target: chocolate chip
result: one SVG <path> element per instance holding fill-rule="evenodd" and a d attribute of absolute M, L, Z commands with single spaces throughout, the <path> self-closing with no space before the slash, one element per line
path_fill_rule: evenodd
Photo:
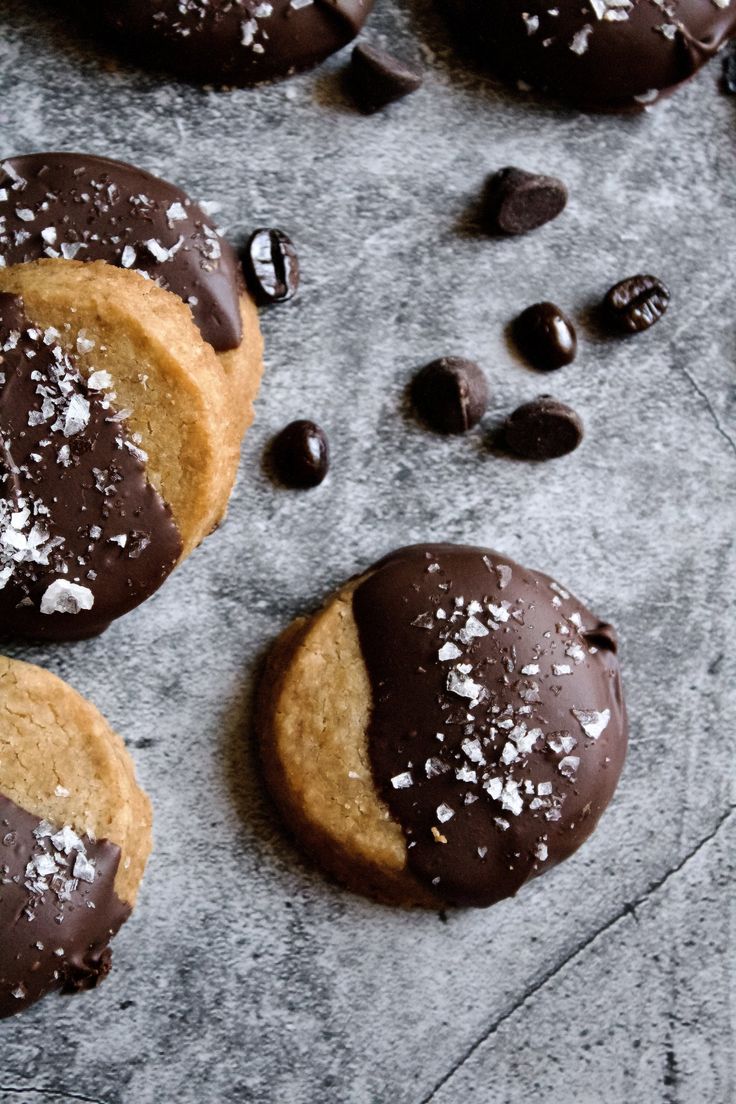
<path fill-rule="evenodd" d="M 540 227 L 560 214 L 566 206 L 568 195 L 566 187 L 562 181 L 553 177 L 535 174 L 513 167 L 507 167 L 500 170 L 489 179 L 486 192 L 486 204 L 488 216 L 493 230 L 509 235 L 520 235 Z"/>
<path fill-rule="evenodd" d="M 659 321 L 666 312 L 670 299 L 670 293 L 666 286 L 656 277 L 649 275 L 636 275 L 623 280 L 610 289 L 606 295 L 603 304 L 604 311 L 610 323 L 617 329 L 630 333 L 635 333 L 645 331 Z"/>
<path fill-rule="evenodd" d="M 553 303 L 546 301 L 527 307 L 515 321 L 513 329 L 515 339 L 524 356 L 537 368 L 546 371 L 553 370 L 569 364 L 574 360 L 577 349 L 577 339 L 574 325 L 567 315 Z"/>
<path fill-rule="evenodd" d="M 448 356 L 434 361 L 422 368 L 413 379 L 411 387 L 412 400 L 417 411 L 426 423 L 437 432 L 448 434 L 463 433 L 478 423 L 485 412 L 488 404 L 488 386 L 484 373 L 476 363 L 460 357 Z"/>
<path fill-rule="evenodd" d="M 348 83 L 357 104 L 364 113 L 374 113 L 390 103 L 402 98 L 415 91 L 422 85 L 423 79 L 421 71 L 417 68 L 398 59 L 386 51 L 361 43 L 356 46 L 352 52 L 350 68 L 348 74 Z"/>
<path fill-rule="evenodd" d="M 329 469 L 329 447 L 327 438 L 323 430 L 316 424 L 308 420 L 297 420 L 286 426 L 273 440 L 270 447 L 270 460 L 275 474 L 281 483 L 293 488 L 308 488 L 318 486 L 324 479 Z"/>
<path fill-rule="evenodd" d="M 545 460 L 560 457 L 574 451 L 582 441 L 584 434 L 583 425 L 578 415 L 567 405 L 546 394 L 517 408 L 507 419 L 502 430 L 503 441 L 508 449 L 521 458 L 532 460 Z"/>
<path fill-rule="evenodd" d="M 271 228 L 260 228 L 253 233 L 248 241 L 243 259 L 243 267 L 249 289 L 258 303 L 262 305 L 289 300 L 294 296 L 298 288 L 300 274 L 298 256 L 291 240 L 282 230 Z"/>

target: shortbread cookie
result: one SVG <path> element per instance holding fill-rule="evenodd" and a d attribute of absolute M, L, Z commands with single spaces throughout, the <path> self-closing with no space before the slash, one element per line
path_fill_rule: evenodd
<path fill-rule="evenodd" d="M 732 0 L 589 0 L 559 0 L 553 5 L 544 0 L 493 0 L 441 0 L 460 20 L 461 30 L 494 66 L 507 75 L 587 108 L 628 109 L 653 103 L 661 93 L 683 83 L 702 67 L 736 31 L 736 3 Z"/>
<path fill-rule="evenodd" d="M 164 66 L 190 79 L 203 80 L 219 85 L 251 85 L 312 67 L 348 43 L 359 32 L 373 5 L 372 0 L 190 0 L 185 5 L 179 0 L 104 0 L 97 7 L 104 23 L 123 42 L 134 61 L 147 60 L 157 67 Z"/>
<path fill-rule="evenodd" d="M 53 990 L 71 992 L 92 988 L 109 972 L 111 961 L 110 940 L 131 913 L 151 847 L 151 812 L 149 800 L 136 783 L 133 765 L 120 738 L 109 727 L 98 711 L 61 680 L 37 667 L 0 657 L 0 1018 L 19 1012 Z"/>
<path fill-rule="evenodd" d="M 148 597 L 174 568 L 211 530 L 223 514 L 234 478 L 240 434 L 228 421 L 228 389 L 223 368 L 211 347 L 201 339 L 188 311 L 177 297 L 136 274 L 102 263 L 47 260 L 0 270 L 0 629 L 2 634 L 61 639 L 92 635 Z"/>
<path fill-rule="evenodd" d="M 317 616 L 294 623 L 274 649 L 260 689 L 259 722 L 263 763 L 270 790 L 299 842 L 330 872 L 354 890 L 400 904 L 487 906 L 516 893 L 525 882 L 572 854 L 591 833 L 616 788 L 626 750 L 627 726 L 613 630 L 550 578 L 482 548 L 426 544 L 397 551 L 337 593 Z"/>
<path fill-rule="evenodd" d="M 0 164 L 0 265 L 11 266 L 46 257 L 87 262 L 99 260 L 137 272 L 185 300 L 204 338 L 219 355 L 230 384 L 230 411 L 241 436 L 253 418 L 252 406 L 262 373 L 262 342 L 256 308 L 245 287 L 238 258 L 206 213 L 179 188 L 130 164 L 85 154 L 49 152 L 9 158 Z"/>

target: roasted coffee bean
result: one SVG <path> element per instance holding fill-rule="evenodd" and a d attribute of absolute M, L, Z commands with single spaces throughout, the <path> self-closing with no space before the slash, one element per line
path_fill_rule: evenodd
<path fill-rule="evenodd" d="M 435 360 L 420 370 L 412 381 L 411 393 L 414 406 L 421 417 L 435 431 L 445 434 L 457 434 L 465 432 L 479 422 L 486 410 L 488 403 L 488 386 L 484 373 L 476 363 L 459 357 L 450 356 Z"/>
<path fill-rule="evenodd" d="M 391 103 L 406 96 L 419 89 L 423 82 L 423 76 L 418 68 L 402 61 L 385 51 L 361 42 L 354 48 L 348 73 L 348 82 L 354 98 L 360 109 L 367 114 L 374 113 Z"/>
<path fill-rule="evenodd" d="M 291 240 L 282 230 L 270 228 L 260 228 L 253 233 L 248 241 L 243 259 L 243 266 L 247 284 L 256 301 L 262 305 L 290 300 L 298 290 L 300 274 L 298 256 Z"/>
<path fill-rule="evenodd" d="M 554 370 L 569 364 L 574 360 L 577 349 L 577 339 L 574 325 L 567 315 L 553 303 L 545 301 L 528 307 L 515 321 L 513 328 L 514 337 L 519 348 L 534 367 L 544 371 Z"/>
<path fill-rule="evenodd" d="M 666 286 L 656 277 L 649 275 L 636 275 L 623 280 L 610 289 L 604 300 L 603 307 L 609 322 L 617 329 L 630 333 L 642 332 L 658 322 L 666 312 L 670 299 L 670 293 Z"/>
<path fill-rule="evenodd" d="M 730 94 L 736 94 L 736 50 L 732 43 L 728 48 L 723 61 L 723 85 L 726 92 Z"/>
<path fill-rule="evenodd" d="M 513 167 L 505 167 L 489 179 L 486 192 L 486 208 L 491 229 L 509 235 L 524 234 L 541 226 L 558 216 L 566 206 L 568 195 L 566 186 L 557 178 L 535 174 Z"/>
<path fill-rule="evenodd" d="M 583 425 L 578 415 L 567 405 L 546 394 L 517 408 L 507 419 L 502 429 L 502 439 L 509 451 L 522 458 L 532 460 L 548 460 L 566 455 L 578 447 L 584 436 Z"/>
<path fill-rule="evenodd" d="M 297 420 L 286 426 L 271 442 L 269 457 L 273 471 L 280 482 L 291 488 L 309 488 L 317 486 L 324 480 L 329 468 L 329 444 L 324 431 L 316 424 L 308 420 Z"/>

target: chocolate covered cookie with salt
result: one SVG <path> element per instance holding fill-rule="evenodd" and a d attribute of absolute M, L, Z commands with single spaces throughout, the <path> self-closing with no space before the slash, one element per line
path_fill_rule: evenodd
<path fill-rule="evenodd" d="M 615 791 L 626 753 L 627 725 L 614 631 L 554 580 L 484 548 L 449 545 L 419 545 L 394 552 L 333 596 L 320 613 L 292 625 L 276 645 L 262 683 L 259 709 L 262 758 L 269 787 L 297 841 L 334 876 L 354 890 L 399 904 L 487 906 L 516 893 L 525 883 L 570 856 L 591 834 Z"/>
<path fill-rule="evenodd" d="M 520 81 L 583 107 L 598 109 L 640 109 L 694 75 L 736 32 L 736 0 L 558 0 L 553 4 L 543 0 L 493 0 L 440 0 L 457 23 L 458 33 L 493 67 L 513 80 Z"/>
<path fill-rule="evenodd" d="M 72 993 L 94 988 L 111 970 L 110 940 L 131 914 L 151 847 L 151 811 L 149 801 L 136 782 L 133 766 L 122 741 L 109 727 L 97 710 L 58 678 L 37 667 L 0 657 L 0 1018 L 17 1014 L 53 991 Z"/>
<path fill-rule="evenodd" d="M 157 68 L 166 67 L 188 79 L 206 81 L 218 85 L 251 85 L 289 75 L 316 65 L 351 41 L 361 29 L 373 6 L 373 0 L 186 0 L 102 0 L 94 6 L 94 14 L 119 40 L 134 61 L 146 60 Z"/>
<path fill-rule="evenodd" d="M 253 401 L 260 380 L 262 346 L 255 304 L 245 289 L 236 256 L 203 211 L 176 187 L 127 164 L 79 154 L 49 153 L 7 159 L 0 170 L 0 635 L 72 640 L 97 633 L 151 595 L 171 572 L 223 519 L 235 477 L 242 437 L 253 416 Z"/>

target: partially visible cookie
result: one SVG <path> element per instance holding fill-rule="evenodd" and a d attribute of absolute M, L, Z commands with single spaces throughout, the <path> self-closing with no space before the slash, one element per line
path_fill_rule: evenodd
<path fill-rule="evenodd" d="M 169 68 L 186 78 L 205 81 L 220 85 L 251 85 L 312 67 L 345 45 L 357 35 L 373 6 L 373 0 L 190 0 L 185 4 L 177 0 L 103 0 L 96 7 L 103 24 L 121 40 L 134 61 L 145 60 L 156 66 Z"/>
<path fill-rule="evenodd" d="M 262 341 L 255 304 L 246 289 L 238 256 L 205 211 L 177 186 L 125 162 L 75 152 L 45 152 L 8 158 L 0 164 L 0 266 L 8 267 L 44 258 L 83 262 L 100 261 L 135 272 L 185 301 L 201 334 L 219 356 L 230 385 L 228 406 L 239 435 L 236 446 L 254 416 L 252 406 L 262 374 Z"/>
<path fill-rule="evenodd" d="M 524 5 L 512 0 L 440 0 L 457 20 L 459 32 L 481 57 L 506 76 L 586 108 L 622 110 L 640 109 L 693 76 L 736 32 L 736 7 L 731 0 L 591 0 L 590 4 L 575 0 L 525 0 Z"/>
<path fill-rule="evenodd" d="M 236 472 L 242 428 L 242 410 L 233 418 L 229 379 L 213 348 L 202 340 L 187 308 L 178 297 L 136 274 L 99 262 L 48 260 L 0 269 L 0 596 L 0 633 L 66 639 L 95 634 L 150 595 L 179 561 L 209 533 L 224 514 Z"/>
<path fill-rule="evenodd" d="M 265 775 L 274 798 L 298 841 L 321 865 L 351 889 L 394 903 L 435 907 L 445 904 L 487 906 L 515 893 L 527 881 L 572 854 L 591 833 L 615 789 L 626 752 L 627 726 L 613 631 L 551 579 L 482 548 L 430 544 L 399 550 L 338 592 L 319 613 L 290 627 L 275 647 L 260 686 L 259 733 Z"/>
<path fill-rule="evenodd" d="M 70 992 L 92 988 L 110 971 L 110 940 L 131 913 L 151 847 L 151 811 L 149 801 L 136 782 L 133 766 L 122 742 L 92 705 L 53 675 L 34 666 L 0 657 L 0 1018 L 19 1012 L 55 989 Z"/>

